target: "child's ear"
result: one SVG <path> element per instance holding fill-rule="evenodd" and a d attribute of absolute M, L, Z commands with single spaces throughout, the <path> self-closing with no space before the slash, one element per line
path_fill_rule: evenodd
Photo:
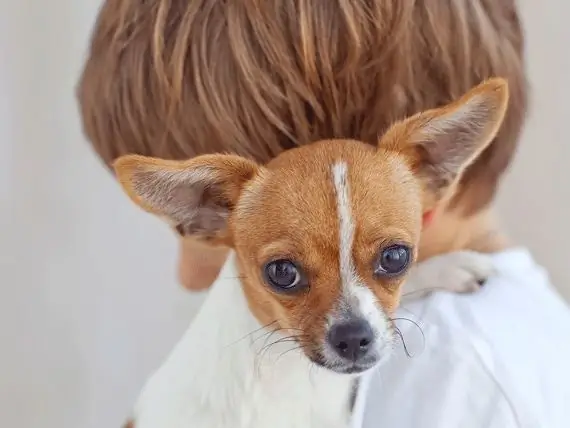
<path fill-rule="evenodd" d="M 244 185 L 258 173 L 260 167 L 252 161 L 235 155 L 202 155 L 187 161 L 170 161 L 136 155 L 127 155 L 115 160 L 114 167 L 119 181 L 132 200 L 147 211 L 165 219 L 183 234 L 216 243 L 227 243 L 228 238 L 227 221 L 238 200 Z"/>
<path fill-rule="evenodd" d="M 458 100 L 446 106 L 420 113 L 392 126 L 379 143 L 381 148 L 398 152 L 406 156 L 412 169 L 422 181 L 431 201 L 436 202 L 446 196 L 446 192 L 456 183 L 463 172 L 481 153 L 490 143 L 496 135 L 504 118 L 508 102 L 508 85 L 504 79 L 496 78 L 487 81 L 472 89 Z"/>

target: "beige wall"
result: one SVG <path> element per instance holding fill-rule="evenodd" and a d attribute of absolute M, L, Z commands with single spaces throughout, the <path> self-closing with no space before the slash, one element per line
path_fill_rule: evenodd
<path fill-rule="evenodd" d="M 570 3 L 564 0 L 537 1 L 533 0 L 524 0 L 520 2 L 527 33 L 528 71 L 532 90 L 531 109 L 519 154 L 501 192 L 499 206 L 505 225 L 519 243 L 530 246 L 536 257 L 549 268 L 553 281 L 565 296 L 570 299 L 570 134 L 567 129 L 570 123 L 570 28 L 567 21 L 570 16 Z"/>
<path fill-rule="evenodd" d="M 18 1 L 0 0 L 0 290 L 0 426 L 19 428 L 86 428 L 119 427 L 143 380 L 177 339 L 202 297 L 183 293 L 178 287 L 174 275 L 175 243 L 165 228 L 133 207 L 87 148 L 81 133 L 72 92 L 99 0 Z M 556 283 L 570 298 L 570 271 L 567 267 L 570 208 L 568 187 L 570 178 L 570 148 L 564 131 L 570 120 L 570 49 L 570 28 L 566 22 L 570 9 L 567 0 L 527 1 L 522 3 L 528 31 L 529 70 L 533 88 L 533 108 L 521 153 L 504 189 L 500 204 L 508 227 L 519 242 L 529 245 L 550 270 Z"/>

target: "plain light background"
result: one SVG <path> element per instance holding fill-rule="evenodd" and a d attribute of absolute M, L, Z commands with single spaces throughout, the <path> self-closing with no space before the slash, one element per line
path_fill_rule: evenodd
<path fill-rule="evenodd" d="M 0 288 L 0 426 L 19 428 L 85 428 L 118 427 L 123 421 L 144 379 L 159 362 L 185 328 L 202 296 L 185 294 L 175 282 L 176 244 L 168 229 L 132 206 L 91 152 L 82 136 L 73 93 L 99 0 L 16 1 L 0 0 Z M 532 87 L 532 109 L 519 155 L 501 193 L 500 207 L 506 226 L 518 242 L 530 246 L 537 258 L 549 268 L 554 282 L 565 295 L 570 298 L 570 277 L 568 244 L 570 213 L 570 147 L 567 130 L 570 116 L 570 28 L 567 24 L 570 10 L 567 0 L 538 1 L 520 1 L 527 32 L 528 69 Z"/>

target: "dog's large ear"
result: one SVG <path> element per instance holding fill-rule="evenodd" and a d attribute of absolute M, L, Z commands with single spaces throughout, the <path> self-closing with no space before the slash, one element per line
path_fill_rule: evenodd
<path fill-rule="evenodd" d="M 228 244 L 229 237 L 227 227 L 228 219 L 237 202 L 245 184 L 257 174 L 260 168 L 255 162 L 235 155 L 202 155 L 187 161 L 170 161 L 136 155 L 127 155 L 116 160 L 114 166 L 118 179 L 131 199 L 145 210 L 163 218 L 183 234 L 211 242 Z"/>
<path fill-rule="evenodd" d="M 508 102 L 508 86 L 506 80 L 495 78 L 487 81 L 474 88 L 456 101 L 446 106 L 420 113 L 392 126 L 380 141 L 380 148 L 397 151 L 405 156 L 413 170 L 422 181 L 432 203 L 442 199 L 458 180 L 463 172 L 481 153 L 491 142 L 496 135 L 504 118 Z"/>

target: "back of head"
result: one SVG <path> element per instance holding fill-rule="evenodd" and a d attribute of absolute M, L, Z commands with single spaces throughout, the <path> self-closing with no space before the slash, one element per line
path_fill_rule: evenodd
<path fill-rule="evenodd" d="M 393 121 L 417 112 L 447 103 L 487 77 L 502 76 L 509 80 L 511 99 L 506 121 L 495 140 L 466 172 L 452 204 L 467 215 L 482 209 L 492 199 L 498 180 L 510 162 L 523 122 L 526 102 L 522 55 L 522 37 L 514 1 L 472 0 L 427 0 L 419 2 L 404 0 L 331 0 L 324 2 L 257 0 L 230 2 L 219 0 L 107 0 L 100 14 L 93 37 L 90 54 L 78 89 L 85 130 L 96 150 L 108 164 L 122 154 L 133 153 L 181 160 L 199 154 L 230 151 L 265 163 L 284 150 L 318 140 L 334 138 L 353 138 L 374 144 Z"/>

